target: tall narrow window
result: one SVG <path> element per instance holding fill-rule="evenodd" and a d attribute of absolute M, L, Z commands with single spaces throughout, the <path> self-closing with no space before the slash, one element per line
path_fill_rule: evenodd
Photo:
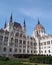
<path fill-rule="evenodd" d="M 10 48 L 9 51 L 12 52 L 12 48 Z"/>
<path fill-rule="evenodd" d="M 50 50 L 47 51 L 50 53 Z"/>
<path fill-rule="evenodd" d="M 6 47 L 4 47 L 3 51 L 6 52 Z"/>

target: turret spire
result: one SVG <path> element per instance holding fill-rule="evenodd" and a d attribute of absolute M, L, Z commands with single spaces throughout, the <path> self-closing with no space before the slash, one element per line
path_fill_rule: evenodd
<path fill-rule="evenodd" d="M 6 22 L 5 20 L 4 28 L 6 28 L 7 25 Z"/>
<path fill-rule="evenodd" d="M 25 20 L 24 18 L 24 27 L 26 27 Z"/>
<path fill-rule="evenodd" d="M 23 27 L 23 31 L 26 32 L 26 27 L 25 18 L 24 20 Z"/>
<path fill-rule="evenodd" d="M 11 23 L 12 21 L 12 14 L 11 12 L 10 21 Z"/>
<path fill-rule="evenodd" d="M 38 24 L 40 24 L 39 17 L 38 19 Z"/>

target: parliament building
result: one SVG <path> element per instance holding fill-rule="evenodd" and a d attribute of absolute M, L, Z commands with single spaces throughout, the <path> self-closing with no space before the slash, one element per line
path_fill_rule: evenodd
<path fill-rule="evenodd" d="M 27 35 L 26 32 L 26 26 L 25 19 L 23 25 L 21 25 L 21 24 L 17 22 L 13 22 L 12 17 L 12 16 L 11 14 L 9 23 L 7 26 L 6 22 L 3 29 L 0 29 L 0 56 L 8 56 L 6 57 L 11 56 L 13 56 L 15 54 L 30 54 L 35 55 L 35 54 L 39 55 L 37 54 L 44 55 L 52 55 L 52 35 L 50 35 L 46 34 L 45 29 L 40 23 L 39 19 L 38 22 L 34 28 L 33 33 L 31 36 Z"/>

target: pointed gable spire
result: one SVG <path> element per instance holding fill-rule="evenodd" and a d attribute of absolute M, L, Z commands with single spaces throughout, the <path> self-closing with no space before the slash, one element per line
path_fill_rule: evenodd
<path fill-rule="evenodd" d="M 38 24 L 40 24 L 39 17 L 38 19 Z"/>
<path fill-rule="evenodd" d="M 23 26 L 23 30 L 26 34 L 26 27 L 25 18 L 24 20 Z"/>
<path fill-rule="evenodd" d="M 24 27 L 26 27 L 25 18 L 24 20 Z"/>
<path fill-rule="evenodd" d="M 12 14 L 11 12 L 10 21 L 11 23 L 12 21 Z"/>
<path fill-rule="evenodd" d="M 7 25 L 6 22 L 5 20 L 4 28 L 6 28 Z"/>

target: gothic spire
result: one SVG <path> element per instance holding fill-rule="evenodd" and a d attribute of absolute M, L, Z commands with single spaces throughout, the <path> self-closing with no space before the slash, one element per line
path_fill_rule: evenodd
<path fill-rule="evenodd" d="M 24 18 L 24 27 L 26 27 L 25 20 Z"/>
<path fill-rule="evenodd" d="M 38 19 L 38 24 L 40 24 L 39 17 Z"/>
<path fill-rule="evenodd" d="M 12 21 L 12 14 L 11 12 L 10 21 L 11 23 Z"/>
<path fill-rule="evenodd" d="M 7 25 L 6 22 L 5 20 L 4 28 L 6 28 Z"/>
<path fill-rule="evenodd" d="M 25 18 L 24 20 L 23 27 L 23 31 L 26 32 L 26 27 Z"/>

